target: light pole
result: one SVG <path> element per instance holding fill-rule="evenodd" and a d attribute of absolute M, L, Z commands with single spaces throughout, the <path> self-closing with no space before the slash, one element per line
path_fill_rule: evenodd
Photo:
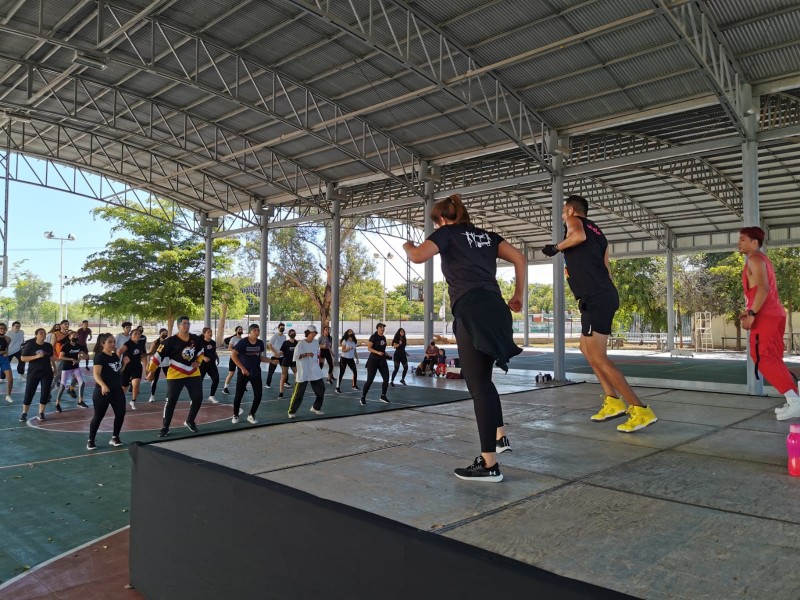
<path fill-rule="evenodd" d="M 63 292 L 64 284 L 63 265 L 64 245 L 64 241 L 73 241 L 76 239 L 74 235 L 70 233 L 65 237 L 55 236 L 52 231 L 46 231 L 43 236 L 47 239 L 56 240 L 60 240 L 60 263 L 59 292 L 59 321 L 63 320 Z"/>
<path fill-rule="evenodd" d="M 386 303 L 387 299 L 386 284 L 386 280 L 387 260 L 390 260 L 394 258 L 394 256 L 390 251 L 385 257 L 376 251 L 373 255 L 377 259 L 382 258 L 384 262 L 383 269 L 383 304 L 382 321 L 385 325 L 386 319 Z"/>

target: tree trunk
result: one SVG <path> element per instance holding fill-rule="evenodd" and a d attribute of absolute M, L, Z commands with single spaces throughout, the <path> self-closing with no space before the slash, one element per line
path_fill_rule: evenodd
<path fill-rule="evenodd" d="M 220 314 L 216 334 L 216 338 L 217 346 L 223 345 L 223 341 L 225 329 L 227 310 L 228 308 L 227 303 L 224 302 L 220 304 Z"/>

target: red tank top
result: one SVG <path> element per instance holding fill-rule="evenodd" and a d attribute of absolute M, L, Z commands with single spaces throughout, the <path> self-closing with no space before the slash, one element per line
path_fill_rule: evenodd
<path fill-rule="evenodd" d="M 780 301 L 776 285 L 773 265 L 769 259 L 764 253 L 760 253 L 760 257 L 764 260 L 766 266 L 768 278 L 768 293 L 766 299 L 757 312 L 761 314 L 773 316 L 786 316 L 785 310 Z M 748 288 L 747 271 L 746 263 L 742 275 L 742 280 L 747 309 L 751 308 L 758 288 L 755 286 Z"/>

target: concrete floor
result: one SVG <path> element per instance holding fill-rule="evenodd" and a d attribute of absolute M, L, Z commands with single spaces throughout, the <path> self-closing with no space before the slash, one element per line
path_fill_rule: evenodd
<path fill-rule="evenodd" d="M 503 454 L 500 460 L 505 480 L 498 484 L 462 482 L 452 475 L 453 468 L 469 464 L 479 451 L 471 401 L 352 417 L 301 422 L 166 442 L 164 447 L 268 479 L 497 552 L 553 572 L 645 598 L 729 599 L 740 598 L 798 599 L 800 591 L 800 481 L 787 475 L 785 441 L 789 423 L 776 422 L 772 410 L 782 399 L 655 387 L 636 389 L 658 414 L 660 422 L 633 435 L 616 432 L 617 420 L 599 425 L 588 420 L 599 406 L 600 387 L 585 383 L 509 394 L 502 401 L 513 452 Z"/>

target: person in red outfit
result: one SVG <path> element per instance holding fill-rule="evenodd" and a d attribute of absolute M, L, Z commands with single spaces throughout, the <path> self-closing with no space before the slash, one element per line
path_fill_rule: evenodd
<path fill-rule="evenodd" d="M 800 417 L 800 399 L 797 382 L 783 361 L 784 348 L 783 339 L 786 323 L 786 313 L 778 295 L 773 265 L 762 249 L 765 233 L 760 227 L 741 228 L 738 243 L 738 251 L 746 257 L 742 277 L 746 306 L 740 317 L 742 327 L 750 331 L 750 353 L 756 367 L 756 377 L 760 372 L 768 382 L 786 397 L 786 405 L 775 409 L 777 420 L 784 420 Z"/>

